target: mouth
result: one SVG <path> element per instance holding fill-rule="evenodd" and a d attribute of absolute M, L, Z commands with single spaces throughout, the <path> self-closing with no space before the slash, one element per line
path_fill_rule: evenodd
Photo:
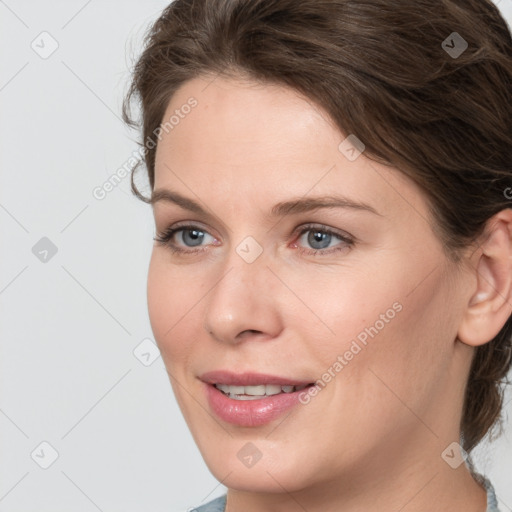
<path fill-rule="evenodd" d="M 314 382 L 258 373 L 250 373 L 236 374 L 226 371 L 212 371 L 199 376 L 203 382 L 205 395 L 211 411 L 220 419 L 235 425 L 245 427 L 254 427 L 266 424 L 276 419 L 289 410 L 298 406 L 302 402 L 300 398 L 306 388 L 314 386 Z"/>

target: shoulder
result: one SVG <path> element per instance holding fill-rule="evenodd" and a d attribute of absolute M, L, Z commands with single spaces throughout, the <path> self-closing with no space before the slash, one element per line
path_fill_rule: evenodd
<path fill-rule="evenodd" d="M 484 485 L 487 491 L 487 511 L 485 512 L 500 512 L 500 509 L 498 508 L 498 504 L 496 495 L 493 487 L 489 481 L 485 479 L 484 484 Z"/>
<path fill-rule="evenodd" d="M 497 499 L 494 488 L 489 480 L 483 475 L 477 473 L 473 475 L 478 482 L 484 487 L 487 493 L 487 507 L 486 512 L 500 512 L 498 505 Z"/>
<path fill-rule="evenodd" d="M 227 495 L 225 494 L 208 502 L 200 506 L 194 508 L 188 509 L 191 512 L 225 512 L 226 500 Z"/>

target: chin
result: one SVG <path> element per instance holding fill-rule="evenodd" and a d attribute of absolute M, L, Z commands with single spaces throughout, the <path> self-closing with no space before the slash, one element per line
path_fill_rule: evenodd
<path fill-rule="evenodd" d="M 283 493 L 283 488 L 290 492 L 294 492 L 304 487 L 301 482 L 309 477 L 303 474 L 301 479 L 300 473 L 297 469 L 298 462 L 288 456 L 288 452 L 280 451 L 274 444 L 272 449 L 265 450 L 262 446 L 261 458 L 244 461 L 244 455 L 255 449 L 251 447 L 252 442 L 234 439 L 229 440 L 229 447 L 217 445 L 214 454 L 209 446 L 206 450 L 202 446 L 201 453 L 208 468 L 214 477 L 225 486 L 240 491 L 260 493 Z M 255 444 L 259 444 L 256 439 Z"/>

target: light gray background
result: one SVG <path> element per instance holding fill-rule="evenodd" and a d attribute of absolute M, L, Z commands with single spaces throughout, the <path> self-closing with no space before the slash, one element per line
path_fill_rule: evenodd
<path fill-rule="evenodd" d="M 150 209 L 130 194 L 128 177 L 102 200 L 94 199 L 92 191 L 122 167 L 136 149 L 137 134 L 126 129 L 120 119 L 121 100 L 127 86 L 131 59 L 137 55 L 144 31 L 168 3 L 162 0 L 70 0 L 66 1 L 0 0 L 0 223 L 3 243 L 0 271 L 0 391 L 0 512 L 121 511 L 176 512 L 208 500 L 226 491 L 208 471 L 179 411 L 160 357 L 146 367 L 148 356 L 136 357 L 137 348 L 146 338 L 152 339 L 146 304 L 146 275 L 152 245 L 153 221 Z M 492 478 L 504 512 L 512 510 L 512 424 L 508 421 L 505 435 L 491 446 L 483 445 L 478 451 L 479 469 Z M 42 263 L 32 249 L 45 236 L 57 247 L 57 253 Z M 498 2 L 508 21 L 512 22 L 512 0 Z M 52 462 L 52 449 L 40 443 L 47 441 L 59 456 L 46 470 L 39 466 Z M 47 57 L 52 45 L 59 44 L 55 52 Z M 146 354 L 148 344 L 138 350 Z M 508 401 L 507 418 L 512 407 Z"/>

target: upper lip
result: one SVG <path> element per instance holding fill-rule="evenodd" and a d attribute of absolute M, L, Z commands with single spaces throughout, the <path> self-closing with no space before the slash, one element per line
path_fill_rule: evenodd
<path fill-rule="evenodd" d="M 284 386 L 289 385 L 298 386 L 311 384 L 311 381 L 303 381 L 296 379 L 260 373 L 254 372 L 248 372 L 237 374 L 229 371 L 219 370 L 203 373 L 199 378 L 204 382 L 211 384 L 240 385 L 238 386 L 254 386 L 262 384 L 272 384 Z"/>

